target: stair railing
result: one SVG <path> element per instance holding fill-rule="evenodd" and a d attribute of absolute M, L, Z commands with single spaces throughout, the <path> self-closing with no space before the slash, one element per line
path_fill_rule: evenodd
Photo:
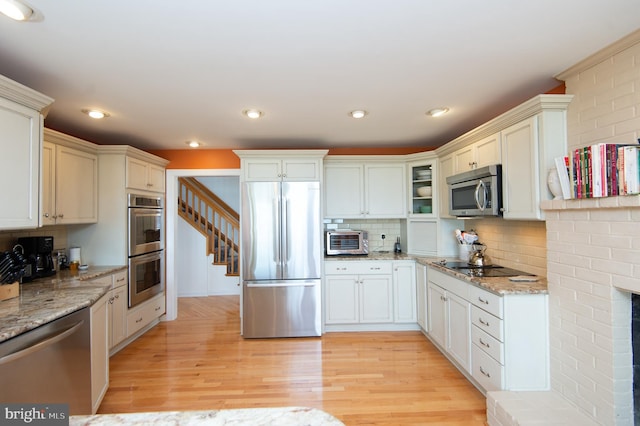
<path fill-rule="evenodd" d="M 209 189 L 194 178 L 181 176 L 178 180 L 179 187 L 178 196 L 178 214 L 207 238 L 207 255 L 213 254 L 215 264 L 227 264 L 227 275 L 239 275 L 239 257 L 240 253 L 239 244 L 239 214 L 213 193 Z"/>

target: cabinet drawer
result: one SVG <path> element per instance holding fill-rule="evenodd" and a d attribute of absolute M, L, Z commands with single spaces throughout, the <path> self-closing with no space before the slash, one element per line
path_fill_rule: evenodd
<path fill-rule="evenodd" d="M 329 275 L 340 274 L 342 275 L 347 274 L 363 275 L 364 274 L 392 274 L 392 266 L 391 262 L 369 261 L 325 261 L 325 274 Z"/>
<path fill-rule="evenodd" d="M 472 375 L 486 391 L 491 391 L 502 390 L 504 386 L 503 384 L 504 368 L 502 365 L 492 358 L 477 346 L 473 343 L 472 348 Z"/>
<path fill-rule="evenodd" d="M 503 329 L 503 320 L 500 319 L 473 305 L 472 304 L 471 315 L 472 324 L 476 325 L 480 329 L 502 342 L 504 342 Z"/>
<path fill-rule="evenodd" d="M 126 270 L 115 273 L 113 276 L 113 288 L 117 288 L 128 284 L 128 277 L 127 279 L 128 274 Z"/>
<path fill-rule="evenodd" d="M 503 298 L 497 295 L 472 285 L 469 290 L 470 302 L 475 305 L 500 318 L 504 318 L 503 313 Z"/>
<path fill-rule="evenodd" d="M 141 329 L 163 314 L 165 309 L 165 301 L 164 294 L 157 296 L 144 304 L 130 311 L 127 316 L 127 335 L 129 336 Z"/>
<path fill-rule="evenodd" d="M 474 325 L 473 325 L 471 330 L 472 342 L 489 355 L 501 364 L 504 365 L 504 344 L 495 338 Z"/>

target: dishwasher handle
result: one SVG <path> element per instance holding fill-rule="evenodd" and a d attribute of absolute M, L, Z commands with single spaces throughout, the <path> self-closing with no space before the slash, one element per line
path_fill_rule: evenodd
<path fill-rule="evenodd" d="M 6 364 L 24 357 L 35 352 L 45 348 L 58 342 L 73 334 L 84 324 L 84 320 L 80 320 L 80 321 L 63 329 L 63 330 L 53 333 L 37 343 L 24 349 L 22 349 L 4 356 L 0 360 L 0 365 Z"/>

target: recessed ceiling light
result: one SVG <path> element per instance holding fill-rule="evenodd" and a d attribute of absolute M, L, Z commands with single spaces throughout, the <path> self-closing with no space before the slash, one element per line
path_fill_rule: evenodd
<path fill-rule="evenodd" d="M 369 113 L 365 110 L 353 110 L 355 111 L 351 111 L 349 114 L 352 118 L 359 119 L 364 117 Z"/>
<path fill-rule="evenodd" d="M 195 140 L 190 140 L 185 142 L 189 147 L 193 148 L 197 148 L 201 146 L 203 144 Z"/>
<path fill-rule="evenodd" d="M 438 117 L 448 112 L 449 110 L 449 108 L 438 108 L 430 110 L 426 113 L 432 117 Z"/>
<path fill-rule="evenodd" d="M 83 109 L 82 112 L 86 114 L 90 117 L 96 119 L 100 119 L 105 118 L 110 116 L 110 114 L 104 111 L 99 110 L 95 109 Z"/>
<path fill-rule="evenodd" d="M 35 11 L 30 7 L 23 3 L 17 0 L 0 0 L 0 13 L 5 15 L 12 19 L 19 21 L 24 21 L 29 20 Z"/>
<path fill-rule="evenodd" d="M 245 109 L 247 110 L 243 110 L 243 114 L 247 117 L 251 119 L 256 119 L 260 118 L 265 114 L 261 111 L 256 109 Z"/>

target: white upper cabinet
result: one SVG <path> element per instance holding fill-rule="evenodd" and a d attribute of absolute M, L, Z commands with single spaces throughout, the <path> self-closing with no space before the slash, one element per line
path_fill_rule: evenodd
<path fill-rule="evenodd" d="M 500 163 L 501 157 L 500 151 L 501 147 L 500 142 L 500 133 L 496 133 L 454 152 L 453 156 L 454 162 L 454 173 L 459 173 L 471 170 L 488 165 L 496 164 Z"/>
<path fill-rule="evenodd" d="M 163 193 L 165 192 L 165 168 L 136 158 L 128 157 L 126 159 L 126 188 Z"/>
<path fill-rule="evenodd" d="M 559 110 L 547 110 L 513 125 L 502 131 L 502 158 L 503 218 L 508 219 L 535 220 L 544 220 L 544 213 L 540 208 L 540 201 L 554 198 L 548 190 L 547 177 L 549 170 L 555 167 L 554 158 L 567 155 L 567 141 L 566 112 L 563 108 Z"/>
<path fill-rule="evenodd" d="M 0 159 L 0 180 L 6 183 L 0 201 L 0 229 L 20 229 L 35 228 L 40 225 L 40 165 L 42 145 L 43 113 L 54 100 L 0 75 L 0 148 L 2 152 Z"/>
<path fill-rule="evenodd" d="M 327 160 L 324 168 L 325 218 L 406 218 L 406 171 L 404 162 L 346 162 L 340 161 L 334 162 Z"/>
<path fill-rule="evenodd" d="M 45 128 L 42 161 L 42 225 L 94 223 L 98 221 L 98 161 L 93 144 Z"/>
<path fill-rule="evenodd" d="M 241 158 L 241 163 L 242 177 L 243 181 L 321 181 L 322 177 L 322 160 L 328 150 L 236 150 L 233 152 Z"/>

